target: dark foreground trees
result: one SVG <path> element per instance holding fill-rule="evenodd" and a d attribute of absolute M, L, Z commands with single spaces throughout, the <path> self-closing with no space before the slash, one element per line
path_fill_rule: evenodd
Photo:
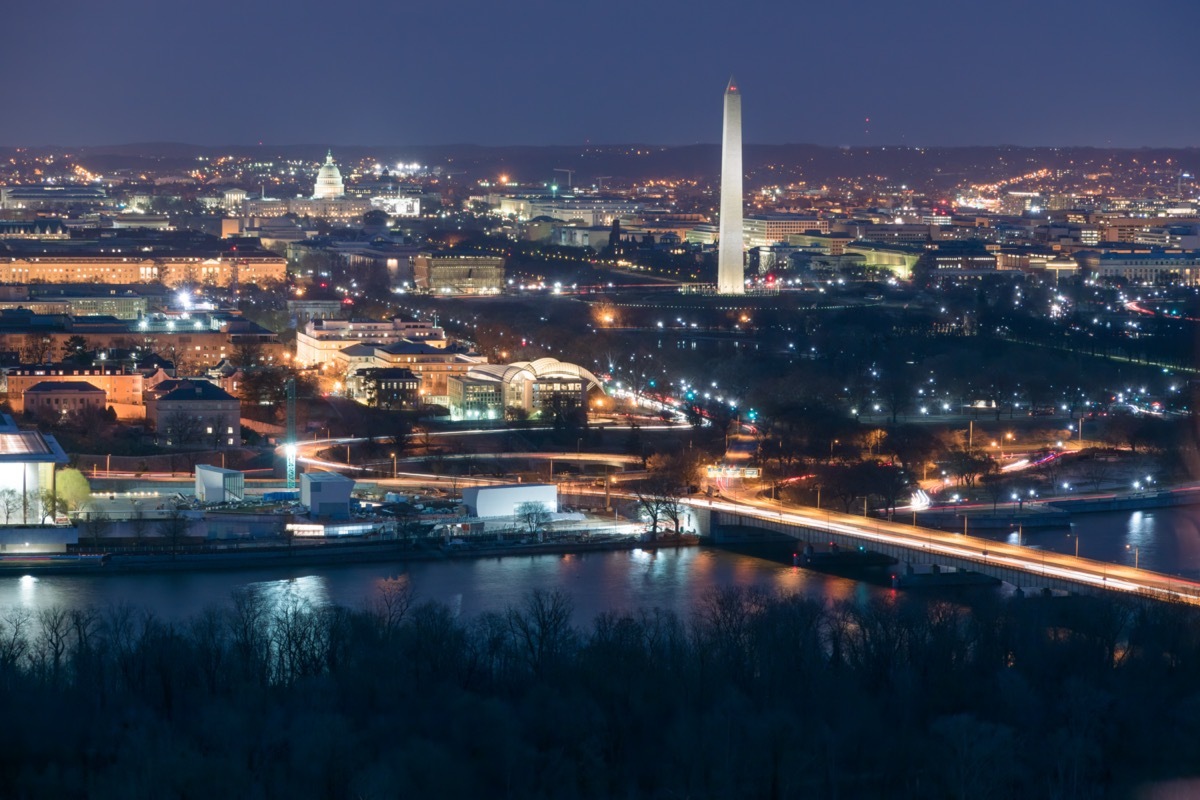
<path fill-rule="evenodd" d="M 414 604 L 406 582 L 391 580 L 359 611 L 239 592 L 228 606 L 177 624 L 131 608 L 0 612 L 0 784 L 6 797 L 229 797 L 798 798 L 805 797 L 973 798 L 1126 796 L 1149 781 L 1194 774 L 1200 743 L 1200 616 L 1192 609 L 1132 599 L 981 600 L 970 607 L 892 597 L 835 605 L 737 590 L 710 593 L 687 620 L 657 609 L 603 614 L 582 630 L 573 624 L 568 596 L 537 591 L 509 611 L 460 620 L 441 604 Z"/>

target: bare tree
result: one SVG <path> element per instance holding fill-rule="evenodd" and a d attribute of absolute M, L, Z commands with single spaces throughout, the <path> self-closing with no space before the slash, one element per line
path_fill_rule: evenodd
<path fill-rule="evenodd" d="M 172 559 L 177 554 L 179 545 L 187 534 L 190 524 L 182 509 L 173 505 L 168 510 L 167 514 L 158 524 L 159 533 L 166 539 L 171 549 Z"/>
<path fill-rule="evenodd" d="M 82 513 L 81 518 L 76 519 L 83 534 L 92 540 L 93 548 L 99 548 L 101 539 L 112 529 L 112 522 L 108 514 L 102 511 L 88 511 Z"/>
<path fill-rule="evenodd" d="M 370 603 L 370 610 L 383 626 L 386 632 L 393 633 L 398 630 L 413 602 L 413 591 L 407 576 L 399 576 L 394 578 L 384 578 L 377 581 L 375 594 Z"/>
<path fill-rule="evenodd" d="M 529 534 L 533 535 L 538 533 L 549 520 L 549 514 L 544 503 L 533 501 L 528 501 L 519 504 L 516 509 L 516 517 L 527 527 Z"/>
<path fill-rule="evenodd" d="M 141 546 L 149 526 L 149 522 L 146 516 L 143 502 L 134 500 L 131 505 L 131 513 L 129 519 L 131 531 L 138 546 Z"/>
<path fill-rule="evenodd" d="M 41 364 L 46 363 L 53 349 L 53 342 L 49 337 L 43 334 L 30 332 L 24 337 L 22 355 L 26 362 L 32 364 Z"/>
<path fill-rule="evenodd" d="M 22 509 L 23 501 L 20 492 L 14 489 L 9 488 L 0 490 L 0 511 L 3 515 L 5 525 L 10 524 L 13 515 L 19 513 Z"/>
<path fill-rule="evenodd" d="M 183 411 L 175 411 L 168 415 L 162 425 L 162 432 L 171 444 L 180 445 L 191 443 L 199 438 L 202 428 L 202 424 L 200 419 Z"/>

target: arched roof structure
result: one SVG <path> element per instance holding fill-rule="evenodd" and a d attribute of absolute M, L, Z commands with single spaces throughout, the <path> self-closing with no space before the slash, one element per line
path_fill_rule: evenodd
<path fill-rule="evenodd" d="M 507 365 L 497 364 L 482 364 L 474 365 L 468 369 L 467 377 L 484 380 L 493 380 L 507 384 L 520 380 L 537 380 L 559 378 L 573 378 L 585 380 L 587 389 L 594 387 L 604 390 L 599 379 L 587 369 L 573 363 L 563 362 L 553 358 L 542 358 L 529 362 L 516 362 Z"/>

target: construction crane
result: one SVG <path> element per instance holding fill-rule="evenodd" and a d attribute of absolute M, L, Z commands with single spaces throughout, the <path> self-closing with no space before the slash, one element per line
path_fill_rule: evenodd
<path fill-rule="evenodd" d="M 574 173 L 577 171 L 573 169 L 559 168 L 555 168 L 554 171 L 557 172 L 562 172 L 567 174 L 568 182 L 568 192 L 570 192 L 572 188 L 572 180 Z"/>
<path fill-rule="evenodd" d="M 294 378 L 288 378 L 286 385 L 287 394 L 286 407 L 287 416 L 286 423 L 286 438 L 285 445 L 287 480 L 287 488 L 293 491 L 296 487 L 296 462 L 297 446 L 296 423 L 296 387 Z"/>
<path fill-rule="evenodd" d="M 597 182 L 599 191 L 603 191 L 605 187 L 604 186 L 604 181 L 613 177 L 614 176 L 597 176 Z"/>

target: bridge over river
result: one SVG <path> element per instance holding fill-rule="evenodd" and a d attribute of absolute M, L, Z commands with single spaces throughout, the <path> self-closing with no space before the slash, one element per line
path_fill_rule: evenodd
<path fill-rule="evenodd" d="M 1142 569 L 1051 552 L 1043 550 L 878 519 L 804 507 L 786 506 L 758 499 L 690 498 L 686 501 L 691 517 L 691 526 L 700 533 L 721 541 L 731 528 L 758 528 L 810 543 L 832 545 L 853 550 L 860 548 L 889 556 L 906 565 L 939 565 L 988 575 L 1027 591 L 1046 589 L 1080 593 L 1111 591 L 1137 594 L 1161 599 L 1200 604 L 1200 583 Z"/>

